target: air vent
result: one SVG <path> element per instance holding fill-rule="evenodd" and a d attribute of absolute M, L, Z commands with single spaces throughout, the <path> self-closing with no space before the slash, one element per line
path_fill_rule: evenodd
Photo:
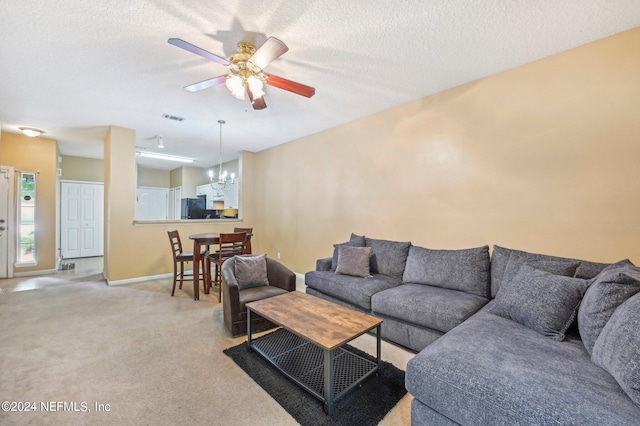
<path fill-rule="evenodd" d="M 168 119 L 181 122 L 185 120 L 183 119 L 185 118 L 172 115 L 167 114 L 163 114 L 162 117 Z"/>

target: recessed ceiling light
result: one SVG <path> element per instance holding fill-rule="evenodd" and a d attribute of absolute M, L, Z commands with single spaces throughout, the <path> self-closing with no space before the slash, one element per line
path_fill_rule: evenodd
<path fill-rule="evenodd" d="M 38 129 L 27 127 L 19 127 L 20 131 L 27 136 L 32 137 L 37 137 L 44 133 L 44 131 Z"/>

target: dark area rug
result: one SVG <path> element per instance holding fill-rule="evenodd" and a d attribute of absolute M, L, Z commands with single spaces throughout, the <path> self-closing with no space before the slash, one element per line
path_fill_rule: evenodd
<path fill-rule="evenodd" d="M 304 390 L 281 373 L 259 354 L 248 350 L 248 343 L 243 343 L 223 351 L 228 356 L 268 393 L 293 417 L 303 426 L 320 425 L 342 425 L 373 426 L 378 424 L 406 393 L 405 385 L 405 372 L 382 360 L 377 375 L 368 380 L 359 388 L 354 389 L 347 395 L 336 402 L 334 406 L 334 415 L 330 417 L 324 413 L 323 403 Z M 375 361 L 374 357 L 346 344 L 345 348 L 365 358 Z"/>

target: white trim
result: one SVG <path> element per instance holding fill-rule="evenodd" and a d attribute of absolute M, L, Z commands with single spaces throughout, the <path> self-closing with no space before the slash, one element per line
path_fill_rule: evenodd
<path fill-rule="evenodd" d="M 145 281 L 152 280 L 167 278 L 172 278 L 174 273 L 170 273 L 162 274 L 151 276 L 147 276 L 128 279 L 119 280 L 113 281 L 109 281 L 107 278 L 107 284 L 110 286 L 124 285 L 134 283 Z"/>
<path fill-rule="evenodd" d="M 299 273 L 295 273 L 296 277 L 296 290 L 302 292 L 306 292 L 305 275 Z"/>

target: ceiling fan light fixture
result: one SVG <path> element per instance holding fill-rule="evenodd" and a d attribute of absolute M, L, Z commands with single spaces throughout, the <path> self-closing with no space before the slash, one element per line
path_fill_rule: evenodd
<path fill-rule="evenodd" d="M 19 127 L 19 130 L 25 135 L 29 137 L 37 137 L 44 133 L 44 131 L 38 129 L 27 127 Z"/>
<path fill-rule="evenodd" d="M 244 93 L 245 91 L 243 79 L 237 75 L 231 75 L 227 77 L 225 84 L 232 94 L 232 95 L 238 99 L 244 100 Z"/>
<path fill-rule="evenodd" d="M 251 92 L 253 95 L 254 100 L 258 99 L 264 95 L 265 94 L 263 90 L 263 83 L 260 79 L 253 75 L 252 75 L 247 79 L 247 83 Z"/>

